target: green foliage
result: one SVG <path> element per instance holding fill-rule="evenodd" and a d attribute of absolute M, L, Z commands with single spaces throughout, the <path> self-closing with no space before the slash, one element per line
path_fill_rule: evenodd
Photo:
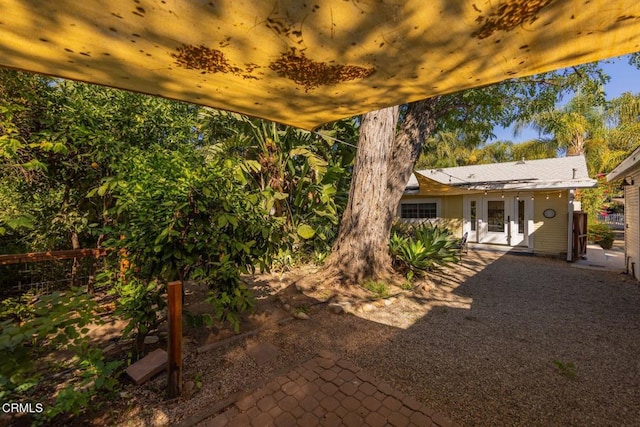
<path fill-rule="evenodd" d="M 394 264 L 400 271 L 420 275 L 427 271 L 434 270 L 442 266 L 456 261 L 457 241 L 448 230 L 426 222 L 418 224 L 395 224 L 391 237 L 389 247 Z"/>
<path fill-rule="evenodd" d="M 44 419 L 51 420 L 56 416 L 62 414 L 68 415 L 69 414 L 78 415 L 89 407 L 99 405 L 92 402 L 95 396 L 99 394 L 104 397 L 105 393 L 115 391 L 118 385 L 117 374 L 122 364 L 122 361 L 105 361 L 101 351 L 94 348 L 86 350 L 88 351 L 80 357 L 78 365 L 79 371 L 79 379 L 77 383 L 68 385 L 59 391 L 54 405 L 46 409 L 43 415 Z"/>
<path fill-rule="evenodd" d="M 102 210 L 111 203 L 108 197 L 90 200 L 85 197 L 88 191 L 98 185 L 102 179 L 112 175 L 112 163 L 129 157 L 129 149 L 135 147 L 146 149 L 154 143 L 173 148 L 181 145 L 194 144 L 197 138 L 193 126 L 198 108 L 189 105 L 133 93 L 75 82 L 60 80 L 8 70 L 0 70 L 0 177 L 8 188 L 0 191 L 0 202 L 6 193 L 11 200 L 6 209 L 0 209 L 0 233 L 11 234 L 11 241 L 21 241 L 21 248 L 16 250 L 25 252 L 71 248 L 71 238 L 77 237 L 81 247 L 93 247 L 97 241 L 89 225 L 103 222 Z"/>
<path fill-rule="evenodd" d="M 231 173 L 232 165 L 207 164 L 202 157 L 190 150 L 170 151 L 157 147 L 151 152 L 137 152 L 135 157 L 125 164 L 120 165 L 115 178 L 107 180 L 89 195 L 94 195 L 102 188 L 115 200 L 114 206 L 108 213 L 113 220 L 112 224 L 102 231 L 109 237 L 105 242 L 107 246 L 127 251 L 127 257 L 135 267 L 138 275 L 166 282 L 174 280 L 203 280 L 217 274 L 223 282 L 234 268 L 242 272 L 251 271 L 256 264 L 267 267 L 273 248 L 272 241 L 277 241 L 278 223 L 269 219 L 261 206 L 261 195 L 245 191 L 235 182 Z"/>
<path fill-rule="evenodd" d="M 612 246 L 615 239 L 615 235 L 611 229 L 605 224 L 597 223 L 589 223 L 588 226 L 587 238 L 588 240 L 600 245 L 604 249 L 611 249 Z"/>
<path fill-rule="evenodd" d="M 404 290 L 408 291 L 413 289 L 414 287 L 413 282 L 412 284 L 413 277 L 413 273 L 410 278 L 407 278 L 407 280 L 403 282 L 402 281 L 401 288 Z"/>
<path fill-rule="evenodd" d="M 383 282 L 377 281 L 367 281 L 362 284 L 363 288 L 368 290 L 374 294 L 378 298 L 385 298 L 389 296 L 389 288 L 387 284 Z"/>
<path fill-rule="evenodd" d="M 217 318 L 230 322 L 234 328 L 239 328 L 238 312 L 251 307 L 250 294 L 240 283 L 240 274 L 253 271 L 256 265 L 268 269 L 277 250 L 281 234 L 281 221 L 277 218 L 271 218 L 265 210 L 262 193 L 248 191 L 235 179 L 233 161 L 207 162 L 201 153 L 190 149 L 169 151 L 155 146 L 152 151 L 136 151 L 135 156 L 122 164 L 114 165 L 115 174 L 89 193 L 90 197 L 99 197 L 101 192 L 113 199 L 113 207 L 105 213 L 113 220 L 100 232 L 106 236 L 104 245 L 114 249 L 111 256 L 115 261 L 124 253 L 130 266 L 125 279 L 113 291 L 119 296 L 118 313 L 130 321 L 127 331 L 136 330 L 140 349 L 144 336 L 157 322 L 156 313 L 163 305 L 160 295 L 165 287 L 157 284 L 178 280 L 193 280 L 210 288 L 211 293 L 208 299 Z"/>
<path fill-rule="evenodd" d="M 611 200 L 614 194 L 614 183 L 607 182 L 605 174 L 599 174 L 597 177 L 597 187 L 595 188 L 583 189 L 579 190 L 576 197 L 581 203 L 581 207 L 582 211 L 586 212 L 590 221 L 595 221 L 598 215 L 613 205 L 612 200 Z"/>
<path fill-rule="evenodd" d="M 101 281 L 117 299 L 117 314 L 128 321 L 126 334 L 136 334 L 139 342 L 156 324 L 164 302 L 161 296 L 165 283 L 174 280 L 193 280 L 210 288 L 213 317 L 239 327 L 239 311 L 252 309 L 251 293 L 240 282 L 240 274 L 270 267 L 276 258 L 289 266 L 312 255 L 321 261 L 327 254 L 337 231 L 338 219 L 346 201 L 355 148 L 335 142 L 334 138 L 355 142 L 357 120 L 343 120 L 320 130 L 321 136 L 296 129 L 133 93 L 5 70 L 0 71 L 0 224 L 0 250 L 7 253 L 68 249 L 72 244 L 87 247 L 104 246 L 110 249 Z M 3 302 L 2 311 L 10 314 L 6 322 L 40 318 L 26 298 Z M 77 356 L 89 378 L 110 371 L 111 365 L 101 363 L 98 356 L 87 349 Z M 60 392 L 59 413 L 73 410 L 89 400 L 92 394 L 76 395 L 79 386 Z M 213 119 L 196 124 L 197 113 L 211 114 Z M 126 271 L 116 267 L 124 254 L 129 264 Z M 108 382 L 106 378 L 93 382 L 101 389 Z M 57 341 L 42 338 L 56 348 L 62 348 Z M 21 387 L 31 383 L 25 377 Z M 37 349 L 28 347 L 29 355 Z"/>
<path fill-rule="evenodd" d="M 123 337 L 129 336 L 131 332 L 135 332 L 137 340 L 137 350 L 140 354 L 143 350 L 142 346 L 146 335 L 158 326 L 159 320 L 157 313 L 162 311 L 166 305 L 165 301 L 161 295 L 166 292 L 165 287 L 160 285 L 157 281 L 146 282 L 137 277 L 129 270 L 121 280 L 118 280 L 116 284 L 110 291 L 111 294 L 116 296 L 116 308 L 115 315 L 129 322 L 123 330 Z"/>
<path fill-rule="evenodd" d="M 106 362 L 101 351 L 90 347 L 87 334 L 89 323 L 98 323 L 94 317 L 95 303 L 80 290 L 66 291 L 39 296 L 29 309 L 24 310 L 20 319 L 8 319 L 0 323 L 0 401 L 25 400 L 37 390 L 46 386 L 41 372 L 53 373 L 61 369 L 70 369 L 75 373 L 67 385 L 56 394 L 55 400 L 45 405 L 44 418 L 50 419 L 61 413 L 78 413 L 87 408 L 89 401 L 101 390 L 114 390 L 117 382 L 113 376 L 121 362 Z M 69 351 L 75 356 L 63 366 L 55 365 L 42 357 L 50 352 L 63 350 Z"/>
<path fill-rule="evenodd" d="M 9 319 L 17 322 L 21 322 L 33 316 L 34 314 L 34 309 L 33 302 L 37 300 L 35 293 L 29 291 L 17 297 L 9 297 L 0 301 L 0 321 L 4 321 Z"/>
<path fill-rule="evenodd" d="M 560 361 L 554 360 L 553 363 L 556 367 L 558 369 L 559 373 L 569 378 L 575 378 L 577 374 L 577 370 L 575 364 L 571 362 L 564 363 Z"/>
<path fill-rule="evenodd" d="M 209 294 L 206 299 L 213 307 L 216 318 L 222 321 L 229 322 L 237 334 L 240 330 L 240 320 L 238 314 L 252 309 L 254 304 L 253 301 L 253 296 L 249 289 L 244 284 L 232 283 L 227 283 L 227 286 L 220 286 L 212 290 Z"/>
<path fill-rule="evenodd" d="M 237 164 L 237 176 L 250 188 L 259 190 L 263 198 L 264 208 L 274 217 L 282 219 L 286 230 L 281 239 L 281 249 L 292 252 L 291 260 L 295 262 L 305 257 L 310 258 L 315 251 L 328 252 L 336 235 L 339 217 L 346 203 L 354 149 L 348 145 L 336 143 L 335 138 L 350 141 L 355 140 L 355 125 L 352 119 L 340 121 L 320 131 L 320 136 L 304 131 L 236 114 L 206 109 L 201 114 L 201 128 L 212 140 L 208 152 L 209 158 L 215 159 L 234 158 Z"/>

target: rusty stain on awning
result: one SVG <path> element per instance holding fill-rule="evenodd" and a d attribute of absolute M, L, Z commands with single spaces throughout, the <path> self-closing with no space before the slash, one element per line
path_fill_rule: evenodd
<path fill-rule="evenodd" d="M 187 1 L 147 0 L 74 1 L 6 0 L 0 3 L 0 66 L 9 67 L 147 93 L 252 115 L 309 129 L 326 122 L 385 107 L 632 52 L 640 51 L 640 3 L 634 0 L 604 1 L 519 0 L 491 1 L 442 0 L 438 1 L 327 0 L 323 1 L 282 0 Z"/>

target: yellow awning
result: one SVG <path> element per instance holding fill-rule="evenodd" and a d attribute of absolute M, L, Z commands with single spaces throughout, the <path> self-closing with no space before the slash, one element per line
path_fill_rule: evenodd
<path fill-rule="evenodd" d="M 419 185 L 419 192 L 415 195 L 428 196 L 448 196 L 470 194 L 479 192 L 480 190 L 471 191 L 465 187 L 444 184 L 429 178 L 422 174 L 416 171 L 414 173 Z"/>
<path fill-rule="evenodd" d="M 20 69 L 153 94 L 248 114 L 309 129 L 323 123 L 388 106 L 632 52 L 640 51 L 640 2 L 633 0 L 489 0 L 406 0 L 400 1 L 376 0 L 216 0 L 209 1 L 129 0 L 5 0 L 0 3 L 0 65 Z"/>

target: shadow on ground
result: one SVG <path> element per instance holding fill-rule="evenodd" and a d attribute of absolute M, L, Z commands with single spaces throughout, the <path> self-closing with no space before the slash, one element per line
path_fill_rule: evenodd
<path fill-rule="evenodd" d="M 158 378 L 145 388 L 146 394 L 131 391 L 138 413 L 127 414 L 149 420 L 147 424 L 180 421 L 237 393 L 238 398 L 283 373 L 296 368 L 322 351 L 337 355 L 402 393 L 464 425 L 630 425 L 640 419 L 640 325 L 640 291 L 636 282 L 619 273 L 576 269 L 565 261 L 477 251 L 470 253 L 461 264 L 433 278 L 422 296 L 407 298 L 425 309 L 402 328 L 388 325 L 354 316 L 333 314 L 323 303 L 310 307 L 310 320 L 288 322 L 262 331 L 258 334 L 200 354 L 189 350 L 185 356 L 185 379 L 197 377 L 203 386 L 190 397 L 163 404 L 161 396 L 167 379 Z M 247 349 L 259 342 L 277 347 L 277 356 L 258 365 L 247 353 Z M 403 305 L 399 302 L 376 309 L 392 314 Z"/>

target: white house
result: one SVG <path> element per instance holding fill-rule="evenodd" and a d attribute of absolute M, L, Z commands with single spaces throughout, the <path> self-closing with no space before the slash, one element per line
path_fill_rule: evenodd
<path fill-rule="evenodd" d="M 610 172 L 606 177 L 609 182 L 621 180 L 624 188 L 624 214 L 625 227 L 624 231 L 625 251 L 625 264 L 628 270 L 636 279 L 640 280 L 640 194 L 640 148 L 638 148 Z"/>

